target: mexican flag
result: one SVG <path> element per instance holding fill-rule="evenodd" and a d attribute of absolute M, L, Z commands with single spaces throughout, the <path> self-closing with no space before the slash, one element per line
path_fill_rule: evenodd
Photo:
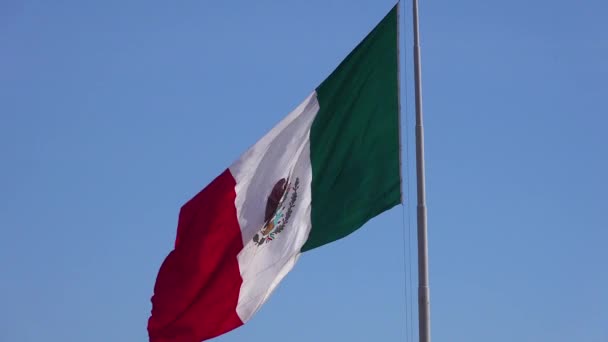
<path fill-rule="evenodd" d="M 152 298 L 152 313 L 148 323 L 149 339 L 153 342 L 189 342 L 206 340 L 230 331 L 245 323 L 257 312 L 304 253 L 347 236 L 364 225 L 367 221 L 401 202 L 398 72 L 398 23 L 396 6 L 382 20 L 327 78 L 290 113 L 216 178 L 182 207 L 179 216 L 175 246 L 160 267 Z"/>

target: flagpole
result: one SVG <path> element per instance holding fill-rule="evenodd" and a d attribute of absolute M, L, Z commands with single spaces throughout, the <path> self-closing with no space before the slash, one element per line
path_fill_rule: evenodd
<path fill-rule="evenodd" d="M 430 329 L 430 298 L 428 268 L 427 216 L 426 203 L 425 177 L 424 154 L 424 139 L 422 97 L 421 64 L 418 4 L 418 0 L 413 0 L 413 6 L 414 63 L 415 93 L 416 121 L 416 163 L 417 185 L 417 229 L 418 251 L 418 302 L 419 324 L 419 342 L 431 342 Z"/>

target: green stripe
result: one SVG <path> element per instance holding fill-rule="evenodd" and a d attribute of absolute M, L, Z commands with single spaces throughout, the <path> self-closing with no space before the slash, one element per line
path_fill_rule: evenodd
<path fill-rule="evenodd" d="M 310 147 L 312 170 L 312 209 L 311 213 L 312 229 L 308 240 L 301 250 L 306 251 L 345 237 L 358 229 L 369 220 L 401 202 L 399 144 L 397 18 L 397 9 L 395 6 L 363 41 L 356 47 L 338 67 L 316 90 L 320 109 L 312 125 L 310 136 Z"/>

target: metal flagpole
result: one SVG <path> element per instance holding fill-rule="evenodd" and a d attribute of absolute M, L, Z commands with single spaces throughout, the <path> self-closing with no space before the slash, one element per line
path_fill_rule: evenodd
<path fill-rule="evenodd" d="M 416 121 L 416 163 L 417 185 L 417 229 L 418 251 L 418 301 L 419 323 L 419 342 L 430 342 L 430 298 L 428 268 L 427 222 L 425 179 L 424 154 L 424 137 L 423 122 L 422 95 L 420 41 L 419 32 L 418 0 L 413 0 L 413 6 L 414 61 L 415 93 Z"/>

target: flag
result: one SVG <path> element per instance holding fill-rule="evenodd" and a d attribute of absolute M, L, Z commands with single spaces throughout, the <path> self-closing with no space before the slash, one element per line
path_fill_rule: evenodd
<path fill-rule="evenodd" d="M 261 307 L 303 253 L 345 237 L 364 225 L 367 221 L 401 202 L 398 79 L 397 7 L 394 7 L 321 84 L 298 106 L 202 190 L 182 206 L 179 215 L 175 245 L 160 267 L 152 296 L 152 311 L 148 323 L 149 339 L 153 342 L 189 342 L 206 340 L 230 331 L 247 322 Z"/>

